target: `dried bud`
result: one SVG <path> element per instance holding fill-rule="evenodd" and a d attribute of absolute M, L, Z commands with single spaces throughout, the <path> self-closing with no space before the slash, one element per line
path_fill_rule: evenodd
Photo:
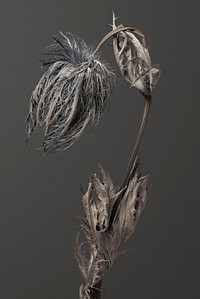
<path fill-rule="evenodd" d="M 103 179 L 103 183 L 98 179 L 96 175 L 92 175 L 87 192 L 83 195 L 83 204 L 85 212 L 85 218 L 81 219 L 87 242 L 83 242 L 80 246 L 77 238 L 76 255 L 80 270 L 85 279 L 86 284 L 85 287 L 81 286 L 81 293 L 86 294 L 96 286 L 101 280 L 106 270 L 112 266 L 118 254 L 123 243 L 130 237 L 133 232 L 146 201 L 147 189 L 147 177 L 140 175 L 138 159 L 130 176 L 128 184 L 124 189 L 114 188 L 112 181 L 109 175 L 101 168 Z M 124 193 L 113 221 L 110 228 L 109 225 L 114 205 L 121 193 Z M 91 298 L 86 296 L 81 298 Z M 94 192 L 96 193 L 96 197 L 94 196 Z"/>
<path fill-rule="evenodd" d="M 45 72 L 32 94 L 30 102 L 29 114 L 26 119 L 26 131 L 27 135 L 26 140 L 27 143 L 32 132 L 37 130 L 38 127 L 44 126 L 44 136 L 43 149 L 44 153 L 49 153 L 68 148 L 76 141 L 86 128 L 90 128 L 96 126 L 107 104 L 111 92 L 114 75 L 110 68 L 101 61 L 99 53 L 96 53 L 86 45 L 84 41 L 74 35 L 68 34 L 62 34 L 62 39 L 54 37 L 55 43 L 48 48 L 48 52 L 42 66 Z"/>
<path fill-rule="evenodd" d="M 132 28 L 134 30 L 129 29 L 120 31 L 113 35 L 113 47 L 116 60 L 120 70 L 122 74 L 129 83 L 134 86 L 147 98 L 151 97 L 151 93 L 157 82 L 160 76 L 160 72 L 158 66 L 152 66 L 148 50 L 146 46 L 144 35 L 137 29 Z M 113 30 L 117 29 L 124 28 L 124 25 L 120 25 L 116 27 L 115 22 L 115 17 L 113 14 Z M 141 41 L 137 38 L 140 37 Z"/>

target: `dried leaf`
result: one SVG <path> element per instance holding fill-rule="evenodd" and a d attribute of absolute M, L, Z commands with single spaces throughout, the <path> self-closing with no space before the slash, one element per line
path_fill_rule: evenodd
<path fill-rule="evenodd" d="M 128 240 L 134 231 L 138 220 L 141 213 L 144 207 L 146 202 L 147 188 L 147 176 L 141 177 L 137 171 L 130 181 L 123 198 L 120 203 L 120 207 L 119 208 L 117 217 L 118 217 L 120 223 L 119 227 L 121 228 L 121 233 L 123 241 L 124 242 Z"/>

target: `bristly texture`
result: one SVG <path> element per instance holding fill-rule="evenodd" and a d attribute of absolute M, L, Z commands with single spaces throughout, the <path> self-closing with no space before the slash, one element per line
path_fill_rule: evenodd
<path fill-rule="evenodd" d="M 80 270 L 85 280 L 85 286 L 80 286 L 80 298 L 84 299 L 95 298 L 92 294 L 100 281 L 102 280 L 106 270 L 112 266 L 118 254 L 123 243 L 130 237 L 134 230 L 140 215 L 145 205 L 147 192 L 147 176 L 141 176 L 138 159 L 131 173 L 128 184 L 123 191 L 118 188 L 114 188 L 112 181 L 109 175 L 100 167 L 103 178 L 103 182 L 100 181 L 94 173 L 91 177 L 87 192 L 83 195 L 83 204 L 85 212 L 85 219 L 81 218 L 82 225 L 87 241 L 81 244 L 80 245 L 77 237 L 76 256 Z M 123 198 L 121 199 L 120 204 L 111 227 L 109 227 L 110 218 L 112 213 L 113 206 L 121 192 L 124 192 Z M 96 192 L 96 198 L 94 195 Z"/>
<path fill-rule="evenodd" d="M 45 72 L 33 92 L 31 97 L 29 111 L 26 121 L 26 141 L 27 143 L 33 131 L 37 132 L 38 127 L 44 126 L 44 136 L 43 149 L 44 153 L 49 153 L 68 148 L 76 141 L 86 128 L 91 128 L 96 126 L 108 102 L 111 92 L 113 83 L 114 75 L 111 69 L 100 60 L 100 54 L 95 52 L 86 45 L 84 41 L 77 37 L 68 33 L 65 35 L 61 33 L 62 38 L 58 37 L 54 37 L 55 43 L 49 47 L 46 56 L 43 61 L 42 67 Z"/>
<path fill-rule="evenodd" d="M 119 32 L 113 35 L 113 47 L 116 61 L 122 74 L 125 78 L 131 85 L 136 87 L 145 97 L 150 98 L 152 90 L 155 86 L 158 80 L 160 75 L 160 71 L 157 65 L 152 67 L 152 65 L 148 49 L 146 48 L 146 44 L 144 35 L 137 29 L 133 31 L 129 30 Z M 117 28 L 124 28 L 124 26 L 120 25 L 116 27 L 115 22 L 115 16 L 113 13 L 113 31 Z M 137 38 L 140 37 L 141 41 Z"/>

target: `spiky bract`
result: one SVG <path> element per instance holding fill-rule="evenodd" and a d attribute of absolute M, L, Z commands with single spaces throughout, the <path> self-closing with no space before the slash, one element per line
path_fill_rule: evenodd
<path fill-rule="evenodd" d="M 151 94 L 153 89 L 157 83 L 160 76 L 160 71 L 158 65 L 152 65 L 148 49 L 146 47 L 145 37 L 140 30 L 136 29 L 129 31 L 130 30 L 123 31 L 124 25 L 115 26 L 115 16 L 113 13 L 113 30 L 118 29 L 123 29 L 117 33 L 113 35 L 113 48 L 116 60 L 120 70 L 125 79 L 133 86 L 137 88 L 146 98 L 151 98 Z"/>
<path fill-rule="evenodd" d="M 92 175 L 87 192 L 83 195 L 83 205 L 85 212 L 85 218 L 81 218 L 82 225 L 87 241 L 80 244 L 77 237 L 76 256 L 80 270 L 85 280 L 86 284 L 80 288 L 81 298 L 85 299 L 94 298 L 89 295 L 102 279 L 107 269 L 111 267 L 119 253 L 121 247 L 129 238 L 133 233 L 141 213 L 146 203 L 147 189 L 147 176 L 142 176 L 140 172 L 140 167 L 138 159 L 137 159 L 129 177 L 128 185 L 123 189 L 114 187 L 113 183 L 109 175 L 100 167 L 103 177 L 103 183 L 99 180 L 96 174 Z M 114 206 L 121 193 L 124 193 L 114 217 L 114 221 L 111 221 Z"/>

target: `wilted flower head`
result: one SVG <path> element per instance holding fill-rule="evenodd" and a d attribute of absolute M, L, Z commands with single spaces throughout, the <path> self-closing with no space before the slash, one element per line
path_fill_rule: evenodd
<path fill-rule="evenodd" d="M 120 70 L 122 74 L 129 83 L 134 86 L 147 98 L 151 97 L 151 93 L 157 82 L 160 76 L 160 72 L 158 66 L 152 66 L 150 58 L 148 49 L 146 48 L 146 44 L 144 36 L 138 29 L 132 28 L 123 31 L 124 26 L 120 25 L 116 27 L 115 22 L 115 16 L 113 13 L 113 30 L 119 29 L 121 28 L 122 30 L 113 35 L 113 47 L 116 60 Z M 140 37 L 141 41 L 137 38 Z"/>
<path fill-rule="evenodd" d="M 74 143 L 86 128 L 90 128 L 96 126 L 107 104 L 111 92 L 114 75 L 110 68 L 100 60 L 100 54 L 94 51 L 86 45 L 84 41 L 77 37 L 68 33 L 65 35 L 61 33 L 62 38 L 54 37 L 55 43 L 49 47 L 46 56 L 43 61 L 42 67 L 45 72 L 33 92 L 31 97 L 29 111 L 26 121 L 26 141 L 27 143 L 32 132 L 37 131 L 38 127 L 44 126 L 44 137 L 43 148 L 44 154 L 66 149 Z"/>

